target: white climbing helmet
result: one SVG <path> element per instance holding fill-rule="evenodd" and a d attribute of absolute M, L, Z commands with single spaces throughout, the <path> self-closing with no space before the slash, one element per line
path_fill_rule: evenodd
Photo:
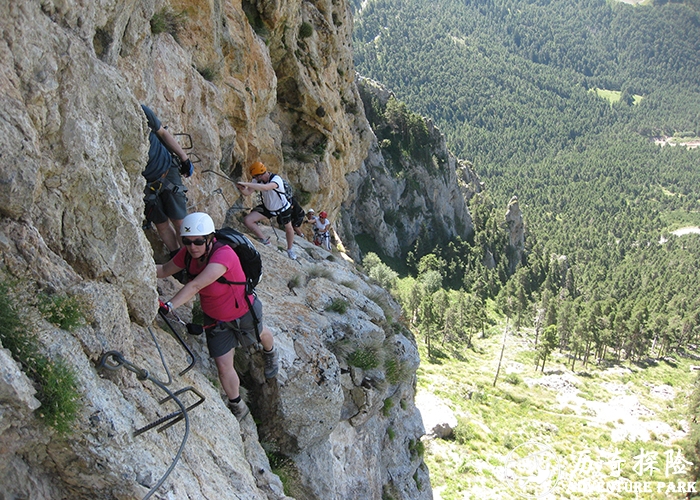
<path fill-rule="evenodd" d="M 214 222 L 208 214 L 199 212 L 188 214 L 182 221 L 180 232 L 180 236 L 206 236 L 215 232 Z"/>

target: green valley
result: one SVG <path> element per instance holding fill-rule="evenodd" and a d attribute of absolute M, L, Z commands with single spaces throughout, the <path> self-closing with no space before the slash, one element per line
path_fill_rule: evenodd
<path fill-rule="evenodd" d="M 605 363 L 570 369 L 570 360 L 565 354 L 555 353 L 543 372 L 535 370 L 534 336 L 531 329 L 509 334 L 498 383 L 493 385 L 501 347 L 502 332 L 494 327 L 469 350 L 440 346 L 430 358 L 423 348 L 423 361 L 418 374 L 418 400 L 425 391 L 437 396 L 455 413 L 457 425 L 451 438 L 426 440 L 425 453 L 436 498 L 450 499 L 543 498 L 685 498 L 676 492 L 679 482 L 686 482 L 688 452 L 683 447 L 683 437 L 691 424 L 687 405 L 696 375 L 690 370 L 693 360 L 677 356 L 641 363 Z M 527 485 L 511 466 L 520 451 L 551 450 L 554 457 L 549 475 Z M 643 497 L 633 492 L 645 482 L 653 484 L 653 492 Z"/>
<path fill-rule="evenodd" d="M 506 453 L 534 439 L 553 447 L 558 460 L 569 464 L 586 449 L 595 464 L 618 448 L 628 463 L 622 477 L 634 482 L 632 464 L 642 448 L 660 456 L 683 445 L 693 463 L 680 481 L 696 479 L 700 465 L 700 431 L 688 416 L 697 405 L 698 395 L 692 396 L 695 373 L 690 370 L 700 339 L 700 238 L 695 230 L 700 221 L 700 1 L 658 1 L 635 5 L 599 0 L 366 0 L 355 7 L 354 47 L 357 72 L 385 84 L 407 108 L 436 122 L 456 155 L 470 162 L 487 188 L 469 201 L 475 232 L 468 240 L 443 241 L 426 233 L 405 256 L 409 273 L 390 285 L 406 310 L 406 319 L 425 348 L 418 386 L 438 393 L 451 403 L 461 422 L 452 441 L 433 440 L 427 449 L 434 486 L 446 498 L 502 498 L 511 494 L 496 475 Z M 645 441 L 614 437 L 631 422 L 628 416 L 605 420 L 603 404 L 622 401 L 633 395 L 649 413 L 633 421 L 637 430 L 646 428 L 645 421 L 658 420 L 666 430 L 645 435 Z M 504 221 L 506 205 L 516 196 L 525 221 L 525 245 L 522 254 L 510 245 Z M 492 387 L 500 335 L 507 324 L 523 333 L 511 337 L 521 348 L 504 352 L 510 370 Z M 570 383 L 571 401 L 542 383 L 554 371 L 556 383 Z M 678 492 L 655 490 L 642 498 L 669 498 Z M 571 490 L 560 497 L 594 498 Z M 651 482 L 668 482 L 652 470 Z M 668 388 L 667 399 L 650 395 Z"/>

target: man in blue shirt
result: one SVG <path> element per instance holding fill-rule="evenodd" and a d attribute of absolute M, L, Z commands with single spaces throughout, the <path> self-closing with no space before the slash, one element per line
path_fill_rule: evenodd
<path fill-rule="evenodd" d="M 142 175 L 146 178 L 145 199 L 145 216 L 147 221 L 154 223 L 161 239 L 172 254 L 180 248 L 180 242 L 178 236 L 182 220 L 187 214 L 186 204 L 187 199 L 185 194 L 187 190 L 183 185 L 181 176 L 190 177 L 193 173 L 194 168 L 186 153 L 175 139 L 163 126 L 152 110 L 145 105 L 141 105 L 146 117 L 150 129 L 148 161 Z"/>

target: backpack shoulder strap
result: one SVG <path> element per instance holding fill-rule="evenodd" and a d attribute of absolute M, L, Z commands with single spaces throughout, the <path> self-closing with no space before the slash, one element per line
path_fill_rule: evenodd
<path fill-rule="evenodd" d="M 286 184 L 283 178 L 277 174 L 271 174 L 270 180 L 267 182 L 273 182 L 273 180 L 276 176 L 280 181 L 274 181 L 278 186 L 278 187 L 282 186 L 285 190 L 283 191 L 276 189 L 272 191 L 276 192 L 281 199 L 284 195 L 285 200 L 291 204 L 291 196 L 286 190 L 285 184 Z"/>
<path fill-rule="evenodd" d="M 276 173 L 271 173 L 269 178 L 268 183 L 274 182 L 279 186 L 282 181 L 281 177 Z M 276 178 L 274 177 L 279 177 L 280 181 L 278 182 L 274 180 Z M 277 191 L 276 189 L 275 191 Z"/>
<path fill-rule="evenodd" d="M 189 270 L 192 259 L 192 258 L 188 251 L 186 251 L 184 259 L 185 259 L 185 262 L 184 273 L 186 277 L 186 282 L 189 282 L 193 277 Z"/>
<path fill-rule="evenodd" d="M 247 285 L 247 281 L 231 281 L 227 279 L 222 274 L 216 281 L 223 284 L 234 285 Z M 215 251 L 224 246 L 230 246 L 235 252 L 235 248 L 234 248 L 229 244 L 219 240 L 218 239 L 209 255 L 208 259 Z"/>
<path fill-rule="evenodd" d="M 187 277 L 187 282 L 197 276 L 190 272 L 190 267 L 192 260 L 192 256 L 186 251 L 185 258 L 185 266 L 184 270 Z M 205 265 L 208 264 L 210 258 L 214 253 L 217 250 L 226 244 L 217 240 L 212 246 L 211 250 L 206 257 L 206 261 Z"/>

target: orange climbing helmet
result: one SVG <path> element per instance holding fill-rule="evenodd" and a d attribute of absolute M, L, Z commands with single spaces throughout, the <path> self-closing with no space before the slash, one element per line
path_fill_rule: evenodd
<path fill-rule="evenodd" d="M 258 161 L 255 161 L 250 167 L 250 174 L 254 177 L 258 175 L 260 175 L 266 172 L 267 170 L 265 166 L 262 162 Z"/>

